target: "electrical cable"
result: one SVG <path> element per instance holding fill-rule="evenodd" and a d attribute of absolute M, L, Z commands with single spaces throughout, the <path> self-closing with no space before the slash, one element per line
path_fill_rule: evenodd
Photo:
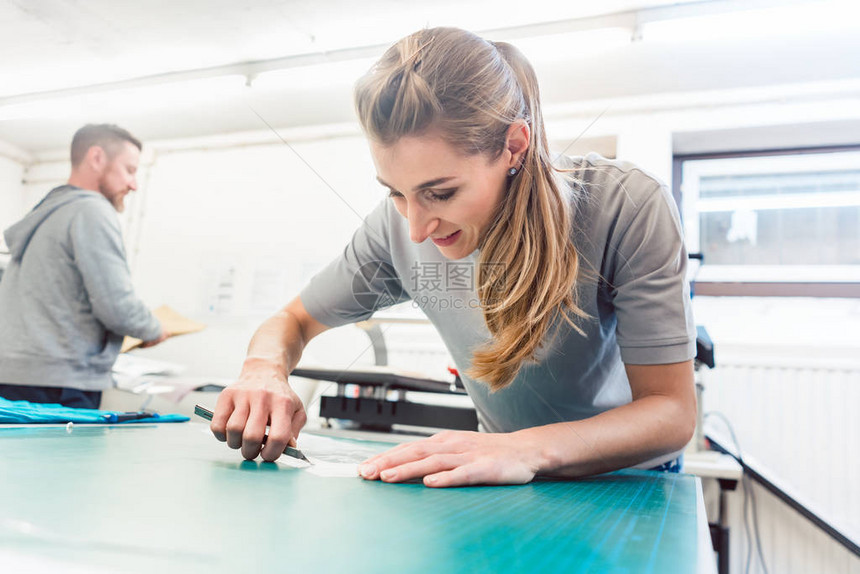
<path fill-rule="evenodd" d="M 741 479 L 744 491 L 743 514 L 743 521 L 745 533 L 746 550 L 745 573 L 749 574 L 753 554 L 752 539 L 752 532 L 754 532 L 756 551 L 759 561 L 765 574 L 769 574 L 763 554 L 758 519 L 754 488 L 748 475 L 744 473 Z M 713 416 L 721 420 L 729 432 L 736 451 L 735 458 L 743 465 L 743 458 L 740 445 L 731 423 L 725 415 L 718 411 L 712 411 L 704 414 L 704 419 Z M 750 528 L 749 517 L 751 513 L 753 525 Z"/>

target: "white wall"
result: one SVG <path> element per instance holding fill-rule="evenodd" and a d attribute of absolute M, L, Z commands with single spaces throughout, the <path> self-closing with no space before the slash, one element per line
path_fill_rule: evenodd
<path fill-rule="evenodd" d="M 233 270 L 232 304 L 220 310 L 230 315 L 267 315 L 283 305 L 291 294 L 295 294 L 314 271 L 338 254 L 366 214 L 385 196 L 375 181 L 363 140 L 350 137 L 285 145 L 280 143 L 206 151 L 190 150 L 156 154 L 145 189 L 139 196 L 140 235 L 129 248 L 133 268 L 142 295 L 196 313 L 217 312 L 214 286 Z"/>
<path fill-rule="evenodd" d="M 315 272 L 339 254 L 364 217 L 385 195 L 375 178 L 364 139 L 351 135 L 308 141 L 290 141 L 290 131 L 281 133 L 291 143 L 220 144 L 217 149 L 194 147 L 175 150 L 175 143 L 163 146 L 153 145 L 134 205 L 127 215 L 126 237 L 132 274 L 140 296 L 151 306 L 168 305 L 211 326 L 208 334 L 168 342 L 148 355 L 190 364 L 195 374 L 228 377 L 237 375 L 251 334 L 261 321 L 292 299 Z M 367 350 L 367 337 L 356 329 L 326 334 L 306 351 L 306 360 L 346 366 Z M 373 362 L 369 353 L 362 362 Z"/>
<path fill-rule="evenodd" d="M 4 251 L 6 247 L 2 235 L 2 231 L 15 222 L 23 214 L 22 181 L 24 170 L 24 166 L 21 162 L 0 154 L 0 251 Z"/>

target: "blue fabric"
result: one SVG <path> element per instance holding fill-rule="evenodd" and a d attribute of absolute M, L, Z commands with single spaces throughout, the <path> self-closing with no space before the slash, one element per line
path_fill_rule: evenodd
<path fill-rule="evenodd" d="M 65 407 L 58 404 L 33 403 L 26 401 L 11 401 L 0 397 L 0 423 L 11 424 L 60 424 L 68 422 L 98 424 L 112 423 L 117 424 L 136 423 L 185 422 L 191 419 L 187 416 L 175 414 L 139 413 L 129 413 L 91 409 Z"/>
<path fill-rule="evenodd" d="M 648 470 L 673 473 L 681 473 L 683 466 L 683 453 L 682 455 L 661 465 L 659 465 Z"/>

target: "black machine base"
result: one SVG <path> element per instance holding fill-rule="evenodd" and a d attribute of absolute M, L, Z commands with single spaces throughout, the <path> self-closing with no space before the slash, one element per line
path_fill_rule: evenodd
<path fill-rule="evenodd" d="M 322 396 L 320 406 L 320 417 L 327 418 L 347 419 L 357 422 L 362 426 L 388 430 L 394 424 L 477 431 L 478 427 L 477 415 L 474 409 L 421 404 L 407 401 L 391 401 L 373 398 L 351 398 L 340 396 Z"/>

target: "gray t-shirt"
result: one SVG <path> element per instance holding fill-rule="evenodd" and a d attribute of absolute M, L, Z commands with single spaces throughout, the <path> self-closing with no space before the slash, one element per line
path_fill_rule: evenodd
<path fill-rule="evenodd" d="M 530 427 L 588 418 L 633 400 L 623 364 L 675 364 L 695 357 L 695 330 L 686 278 L 687 257 L 677 208 L 666 186 L 633 165 L 590 154 L 583 158 L 565 158 L 563 166 L 574 171 L 562 174 L 575 215 L 572 236 L 581 261 L 577 303 L 592 319 L 577 320 L 585 336 L 565 325 L 541 351 L 538 363 L 526 364 L 508 387 L 491 394 L 487 385 L 466 376 L 473 350 L 490 340 L 475 290 L 479 252 L 457 261 L 447 260 L 430 240 L 417 245 L 410 240 L 408 224 L 389 199 L 382 202 L 366 219 L 342 254 L 314 277 L 301 293 L 303 304 L 314 318 L 331 327 L 367 319 L 374 310 L 410 299 L 425 313 L 441 335 L 475 405 L 484 431 L 509 432 Z M 675 458 L 677 452 L 641 465 L 648 466 Z"/>

